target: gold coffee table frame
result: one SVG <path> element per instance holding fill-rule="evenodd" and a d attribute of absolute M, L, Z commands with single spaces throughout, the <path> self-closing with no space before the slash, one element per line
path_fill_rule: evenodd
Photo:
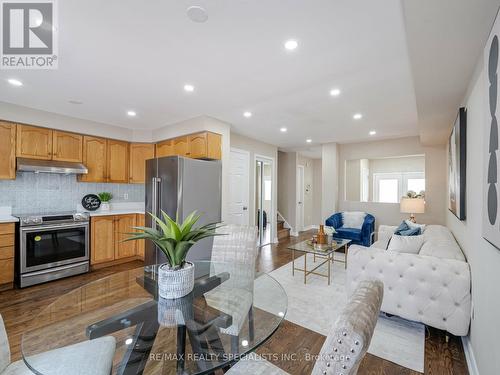
<path fill-rule="evenodd" d="M 347 262 L 348 246 L 351 242 L 351 240 L 338 239 L 334 239 L 331 248 L 324 250 L 314 249 L 309 240 L 303 241 L 289 246 L 288 249 L 292 251 L 292 275 L 294 276 L 296 271 L 304 272 L 304 284 L 307 284 L 307 276 L 312 274 L 327 278 L 329 286 L 331 282 L 331 263 L 335 262 L 334 256 L 335 252 L 343 248 L 345 253 L 344 260 L 335 260 L 345 264 L 345 269 L 347 266 Z M 306 253 L 304 255 L 304 269 L 295 267 L 295 251 Z M 317 257 L 323 260 L 311 270 L 307 270 L 307 254 L 309 253 L 313 254 L 313 263 L 316 263 L 316 259 Z M 327 265 L 327 274 L 317 272 L 315 271 L 326 263 Z"/>

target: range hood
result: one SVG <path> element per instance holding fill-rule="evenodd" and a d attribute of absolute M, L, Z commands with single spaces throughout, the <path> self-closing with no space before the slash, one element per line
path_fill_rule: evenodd
<path fill-rule="evenodd" d="M 17 171 L 40 173 L 72 174 L 87 174 L 88 170 L 83 164 L 75 162 L 69 162 L 49 160 L 43 160 L 23 158 L 17 158 Z"/>

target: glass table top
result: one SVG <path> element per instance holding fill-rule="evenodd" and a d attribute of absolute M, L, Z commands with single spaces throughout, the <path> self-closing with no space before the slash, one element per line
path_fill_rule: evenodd
<path fill-rule="evenodd" d="M 157 266 L 151 266 L 118 273 L 85 285 L 58 298 L 38 315 L 22 337 L 22 355 L 27 366 L 36 374 L 49 375 L 57 371 L 42 358 L 48 353 L 60 353 L 69 347 L 111 335 L 117 341 L 113 359 L 113 374 L 204 374 L 229 365 L 263 344 L 277 329 L 285 316 L 287 307 L 287 296 L 280 284 L 268 274 L 261 274 L 253 281 L 253 273 L 246 267 L 234 264 L 202 261 L 195 263 L 195 287 L 192 293 L 180 299 L 168 300 L 157 297 Z M 86 356 L 85 361 L 93 361 Z"/>
<path fill-rule="evenodd" d="M 349 245 L 352 241 L 347 239 L 333 238 L 331 242 L 327 247 L 321 248 L 317 248 L 312 244 L 311 240 L 307 240 L 292 244 L 287 247 L 290 250 L 300 251 L 309 253 L 313 253 L 321 255 L 327 255 L 339 250 L 345 246 Z"/>

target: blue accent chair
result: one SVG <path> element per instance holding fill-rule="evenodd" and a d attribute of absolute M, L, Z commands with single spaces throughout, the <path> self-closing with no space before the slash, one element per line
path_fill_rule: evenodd
<path fill-rule="evenodd" d="M 362 229 L 348 228 L 343 228 L 343 224 L 342 213 L 339 212 L 334 214 L 325 221 L 325 225 L 333 227 L 337 232 L 333 237 L 352 240 L 352 244 L 361 245 L 367 247 L 371 246 L 373 241 L 373 237 L 375 230 L 375 217 L 367 213 L 362 227 Z"/>

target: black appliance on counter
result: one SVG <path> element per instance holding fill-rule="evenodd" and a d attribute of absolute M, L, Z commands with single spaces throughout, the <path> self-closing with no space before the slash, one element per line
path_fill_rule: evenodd
<path fill-rule="evenodd" d="M 27 215 L 18 215 L 19 221 L 16 226 L 15 277 L 15 282 L 21 288 L 69 276 L 89 272 L 89 214 L 70 212 L 39 215 L 35 214 Z"/>

